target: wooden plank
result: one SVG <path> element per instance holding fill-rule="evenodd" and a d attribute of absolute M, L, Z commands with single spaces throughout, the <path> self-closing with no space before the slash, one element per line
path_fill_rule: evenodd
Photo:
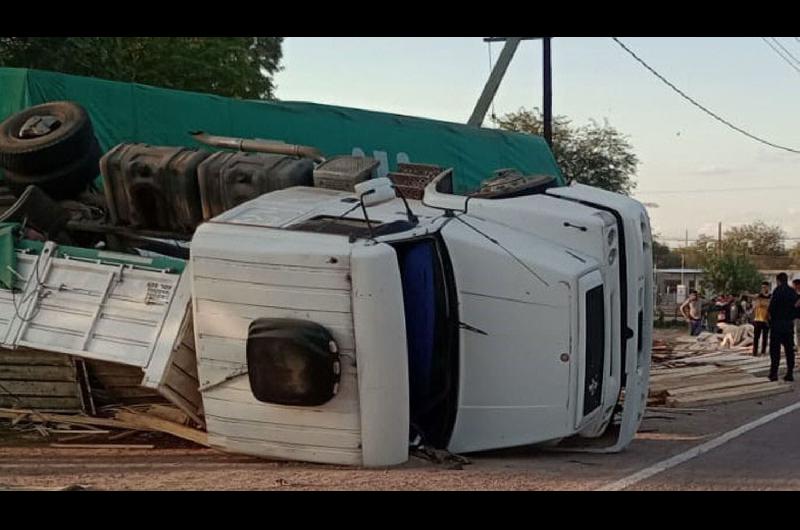
<path fill-rule="evenodd" d="M 670 368 L 658 371 L 651 372 L 650 380 L 657 380 L 663 378 L 673 378 L 712 372 L 718 369 L 716 366 L 700 366 L 698 367 L 676 368 Z"/>
<path fill-rule="evenodd" d="M 161 395 L 151 389 L 140 387 L 113 387 L 106 389 L 111 399 L 128 399 L 151 398 L 161 398 Z"/>
<path fill-rule="evenodd" d="M 26 396 L 22 397 L 20 401 L 9 396 L 0 394 L 0 407 L 21 407 L 38 409 L 43 408 L 65 411 L 81 411 L 81 400 L 77 397 L 52 397 Z"/>
<path fill-rule="evenodd" d="M 711 365 L 713 366 L 701 366 L 702 370 L 696 369 L 696 372 L 677 372 L 681 369 L 674 369 L 674 371 L 678 373 L 659 374 L 658 376 L 651 376 L 650 380 L 657 383 L 674 380 L 679 380 L 702 375 L 717 374 L 726 374 L 740 372 L 742 371 L 735 367 L 720 367 Z"/>
<path fill-rule="evenodd" d="M 132 425 L 137 425 L 153 430 L 167 433 L 177 437 L 189 440 L 204 446 L 209 446 L 207 433 L 202 431 L 153 416 L 133 412 L 124 410 L 120 410 L 115 413 L 115 418 Z"/>
<path fill-rule="evenodd" d="M 10 392 L 20 397 L 25 396 L 69 397 L 78 397 L 80 392 L 77 382 L 29 381 L 18 381 L 0 380 L 0 384 L 3 388 L 5 392 Z"/>
<path fill-rule="evenodd" d="M 96 378 L 106 389 L 117 387 L 133 387 L 140 386 L 143 378 L 143 374 L 125 374 L 123 375 L 105 375 Z"/>
<path fill-rule="evenodd" d="M 178 407 L 171 405 L 153 404 L 142 408 L 144 413 L 180 424 L 186 424 L 190 419 L 188 415 Z"/>
<path fill-rule="evenodd" d="M 18 381 L 50 381 L 75 382 L 75 372 L 71 366 L 33 365 L 0 365 L 0 380 L 5 381 L 15 380 Z"/>
<path fill-rule="evenodd" d="M 756 384 L 764 384 L 764 379 L 752 376 L 748 376 L 742 378 L 698 385 L 677 388 L 668 390 L 666 395 L 673 397 L 681 396 L 687 394 L 698 393 L 713 390 L 732 388 L 740 388 Z"/>
<path fill-rule="evenodd" d="M 173 355 L 172 363 L 174 363 L 187 373 L 191 375 L 197 376 L 197 363 L 196 350 L 194 342 L 194 336 L 193 321 L 191 312 L 189 312 L 186 326 L 181 337 L 181 341 Z"/>
<path fill-rule="evenodd" d="M 82 403 L 82 410 L 92 415 L 96 415 L 96 409 L 92 392 L 92 386 L 89 376 L 88 369 L 84 360 L 73 358 L 74 365 L 76 370 L 76 377 L 78 381 L 80 392 L 79 396 Z"/>
<path fill-rule="evenodd" d="M 758 365 L 762 365 L 766 362 L 764 359 L 752 358 L 739 359 L 733 360 L 716 361 L 714 362 L 720 366 L 733 367 L 742 367 Z M 766 361 L 767 365 L 769 364 L 769 361 Z"/>
<path fill-rule="evenodd" d="M 738 379 L 748 375 L 745 371 L 737 369 L 725 370 L 721 369 L 713 372 L 673 378 L 667 378 L 657 381 L 651 383 L 650 387 L 653 388 L 659 387 L 672 388 L 683 386 L 702 384 L 706 382 L 710 383 L 716 381 Z"/>
<path fill-rule="evenodd" d="M 153 429 L 133 425 L 117 419 L 88 417 L 83 415 L 72 415 L 40 412 L 29 409 L 20 409 L 0 408 L 0 418 L 6 418 L 13 419 L 21 415 L 27 415 L 26 421 L 34 422 L 38 423 L 43 422 L 47 422 L 93 426 L 98 426 L 129 430 L 144 430 L 149 431 Z"/>
<path fill-rule="evenodd" d="M 130 430 L 126 430 L 128 431 L 123 431 L 119 433 L 112 435 L 108 437 L 108 440 L 116 440 L 136 434 L 136 433 L 140 431 Z"/>
<path fill-rule="evenodd" d="M 48 432 L 55 434 L 99 434 L 110 434 L 112 431 L 104 430 L 83 430 L 61 429 L 48 429 Z"/>
<path fill-rule="evenodd" d="M 173 359 L 173 363 L 186 373 L 197 378 L 197 366 L 196 351 L 183 344 L 182 343 L 176 352 Z"/>
<path fill-rule="evenodd" d="M 60 448 L 96 449 L 154 449 L 155 446 L 151 444 L 73 444 L 51 443 L 49 447 Z"/>
<path fill-rule="evenodd" d="M 79 440 L 85 440 L 94 436 L 91 431 L 86 431 L 87 434 L 80 434 L 72 436 L 66 436 L 58 438 L 59 443 L 76 441 Z"/>
<path fill-rule="evenodd" d="M 647 409 L 649 411 L 669 413 L 684 414 L 691 414 L 700 412 L 704 412 L 708 409 L 702 408 L 682 408 L 668 407 L 648 406 Z"/>
<path fill-rule="evenodd" d="M 34 350 L 14 350 L 0 349 L 0 365 L 33 365 L 56 366 L 71 366 L 69 357 L 65 354 L 45 352 Z"/>
<path fill-rule="evenodd" d="M 176 366 L 172 364 L 164 380 L 164 384 L 171 389 L 182 396 L 187 400 L 193 403 L 198 403 L 202 400 L 199 391 L 199 384 L 196 378 L 192 377 Z"/>
<path fill-rule="evenodd" d="M 138 367 L 109 362 L 94 360 L 86 360 L 92 374 L 96 376 L 100 375 L 117 376 L 132 376 L 139 375 L 141 379 L 145 375 L 142 369 Z"/>
<path fill-rule="evenodd" d="M 191 402 L 179 394 L 175 392 L 168 387 L 164 386 L 160 390 L 163 396 L 176 405 L 200 426 L 205 427 L 204 411 L 202 401 L 202 397 L 199 403 Z"/>
<path fill-rule="evenodd" d="M 748 374 L 746 372 L 738 371 L 731 371 L 733 372 L 713 373 L 705 374 L 689 377 L 666 379 L 650 383 L 649 389 L 652 393 L 656 393 L 671 389 L 689 386 L 693 386 L 726 380 L 738 379 Z"/>
<path fill-rule="evenodd" d="M 676 398 L 667 398 L 666 403 L 669 406 L 696 406 L 716 404 L 731 402 L 768 396 L 791 391 L 791 385 L 770 382 L 765 384 L 757 385 L 752 385 L 744 388 L 723 390 L 713 393 L 699 394 L 694 397 L 690 395 Z"/>

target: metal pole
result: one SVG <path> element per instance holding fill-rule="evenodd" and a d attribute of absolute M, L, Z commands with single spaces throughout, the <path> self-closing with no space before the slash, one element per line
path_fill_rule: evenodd
<path fill-rule="evenodd" d="M 468 125 L 480 127 L 509 65 L 522 38 L 520 37 L 511 37 L 507 39 L 498 59 L 493 68 L 489 78 L 486 83 L 477 103 L 468 121 Z"/>
<path fill-rule="evenodd" d="M 479 99 L 467 123 L 474 126 L 480 126 L 496 93 L 501 81 L 518 45 L 521 40 L 533 40 L 542 38 L 543 44 L 543 135 L 548 144 L 552 147 L 552 95 L 550 37 L 486 37 L 483 42 L 505 42 L 505 45 L 494 67 Z"/>
<path fill-rule="evenodd" d="M 686 285 L 684 282 L 685 259 L 686 252 L 688 248 L 688 229 L 686 229 L 685 234 L 685 245 L 681 257 L 682 257 L 681 266 L 681 284 Z"/>
<path fill-rule="evenodd" d="M 552 87 L 551 64 L 551 37 L 544 37 L 543 40 L 543 132 L 544 139 L 552 149 Z"/>

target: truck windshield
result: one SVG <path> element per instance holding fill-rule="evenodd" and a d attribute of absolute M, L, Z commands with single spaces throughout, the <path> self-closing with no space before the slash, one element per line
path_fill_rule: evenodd
<path fill-rule="evenodd" d="M 458 359 L 457 354 L 458 320 L 456 312 L 455 290 L 446 250 L 442 242 L 434 237 L 425 237 L 395 244 L 401 276 L 403 291 L 409 367 L 411 442 L 419 435 L 423 444 L 439 447 L 445 447 L 452 431 L 457 404 Z"/>

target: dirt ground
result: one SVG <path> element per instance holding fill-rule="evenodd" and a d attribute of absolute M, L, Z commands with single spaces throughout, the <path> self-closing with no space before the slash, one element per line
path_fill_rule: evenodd
<path fill-rule="evenodd" d="M 550 451 L 529 447 L 469 455 L 470 463 L 457 470 L 413 456 L 406 464 L 388 469 L 362 469 L 291 462 L 280 462 L 223 453 L 153 433 L 125 439 L 123 443 L 147 443 L 155 445 L 155 449 L 92 449 L 54 448 L 36 432 L 22 433 L 9 429 L 8 422 L 0 423 L 0 489 L 63 489 L 72 486 L 102 490 L 591 490 L 640 470 L 758 417 L 797 401 L 799 392 L 794 388 L 792 392 L 770 397 L 710 407 L 694 413 L 649 412 L 642 424 L 635 440 L 625 452 L 608 455 Z M 681 332 L 671 329 L 667 335 Z"/>

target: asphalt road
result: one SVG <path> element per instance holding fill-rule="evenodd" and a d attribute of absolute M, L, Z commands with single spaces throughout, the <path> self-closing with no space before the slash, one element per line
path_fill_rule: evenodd
<path fill-rule="evenodd" d="M 800 411 L 796 410 L 755 428 L 711 450 L 639 483 L 629 488 L 640 490 L 800 490 Z"/>
<path fill-rule="evenodd" d="M 594 490 L 604 488 L 701 447 L 740 427 L 800 402 L 800 386 L 790 392 L 766 398 L 709 407 L 697 413 L 649 412 L 630 448 L 619 454 L 606 455 L 544 451 L 539 448 L 523 448 L 470 455 L 471 464 L 455 469 L 414 458 L 404 465 L 387 469 L 360 469 L 289 462 L 276 462 L 191 447 L 158 447 L 148 450 L 61 449 L 40 440 L 22 444 L 11 441 L 0 445 L 0 489 L 58 489 L 78 484 L 92 489 L 139 490 L 581 490 Z M 757 427 L 709 451 L 624 488 L 631 490 L 687 490 L 784 489 L 800 490 L 800 409 Z"/>

